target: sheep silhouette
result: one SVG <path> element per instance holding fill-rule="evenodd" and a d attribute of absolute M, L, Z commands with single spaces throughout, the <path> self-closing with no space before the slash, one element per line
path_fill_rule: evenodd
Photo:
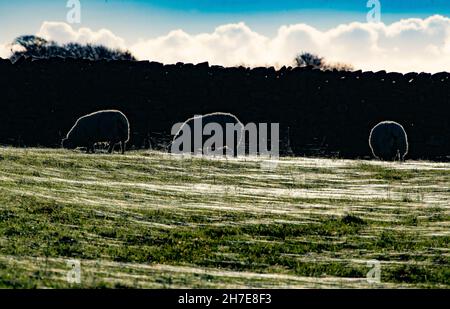
<path fill-rule="evenodd" d="M 62 147 L 68 149 L 74 149 L 78 147 L 86 147 L 86 152 L 89 153 L 90 151 L 95 152 L 94 145 L 101 142 L 109 142 L 109 147 L 108 152 L 112 153 L 114 146 L 120 142 L 122 155 L 125 151 L 126 144 L 129 140 L 130 130 L 129 122 L 126 116 L 121 112 L 117 110 L 102 110 L 80 117 L 73 126 L 62 141 Z"/>
<path fill-rule="evenodd" d="M 383 121 L 374 126 L 371 131 L 369 137 L 369 145 L 374 156 L 380 160 L 389 161 L 399 160 L 403 162 L 408 150 L 408 138 L 403 126 L 396 122 L 392 121 Z"/>
<path fill-rule="evenodd" d="M 175 143 L 176 140 L 182 136 L 187 129 L 190 131 L 191 139 L 190 148 L 185 147 L 183 146 L 182 152 L 187 153 L 198 153 L 205 154 L 212 150 L 218 150 L 222 152 L 222 154 L 231 154 L 237 157 L 238 146 L 239 148 L 243 139 L 244 130 L 244 126 L 240 120 L 233 114 L 224 112 L 215 112 L 203 115 L 197 115 L 188 119 L 179 127 L 178 131 L 173 133 L 174 135 L 171 145 Z M 217 124 L 222 130 L 223 137 L 222 146 L 212 145 L 212 149 L 203 149 L 206 141 L 212 133 L 208 134 L 203 134 L 206 126 L 211 124 Z M 231 136 L 227 136 L 227 125 L 232 125 L 235 130 L 234 132 L 238 136 L 233 136 L 234 143 L 230 145 L 228 140 Z M 201 121 L 201 128 L 196 128 L 201 130 L 201 136 L 196 136 L 195 129 L 195 124 Z M 196 143 L 194 139 L 202 138 L 202 143 Z M 215 130 L 213 130 L 216 134 Z"/>

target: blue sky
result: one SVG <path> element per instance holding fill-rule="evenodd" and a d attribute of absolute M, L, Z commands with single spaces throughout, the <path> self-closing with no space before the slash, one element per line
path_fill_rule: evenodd
<path fill-rule="evenodd" d="M 243 21 L 256 31 L 268 35 L 273 35 L 280 25 L 299 23 L 306 23 L 323 30 L 333 27 L 339 24 L 355 21 L 364 22 L 368 10 L 366 6 L 367 0 L 207 0 L 81 0 L 82 8 L 82 22 L 81 26 L 96 29 L 107 28 L 129 41 L 164 34 L 171 30 L 180 28 L 191 33 L 195 33 L 212 31 L 216 26 L 223 24 Z M 0 42 L 8 41 L 20 34 L 37 32 L 43 21 L 64 21 L 67 11 L 66 0 L 0 0 Z M 390 23 L 402 18 L 415 17 L 423 18 L 435 14 L 450 16 L 450 0 L 381 0 L 383 19 L 384 23 Z"/>

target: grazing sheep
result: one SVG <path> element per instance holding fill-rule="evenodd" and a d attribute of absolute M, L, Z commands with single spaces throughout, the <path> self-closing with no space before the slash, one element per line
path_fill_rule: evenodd
<path fill-rule="evenodd" d="M 237 156 L 237 151 L 243 139 L 244 126 L 236 116 L 230 113 L 222 112 L 216 112 L 203 115 L 197 115 L 186 120 L 179 128 L 177 132 L 173 132 L 174 136 L 171 145 L 184 134 L 188 128 L 191 136 L 190 148 L 184 147 L 182 151 L 185 153 L 196 153 L 207 154 L 209 151 L 214 150 L 227 153 L 232 152 L 234 156 Z M 212 136 L 212 134 L 204 134 L 203 135 L 206 125 L 218 124 L 222 132 L 222 146 L 216 149 L 214 144 L 211 149 L 203 149 L 206 140 Z M 232 125 L 235 133 L 234 145 L 227 145 L 227 125 Z M 200 130 L 200 136 L 197 136 L 195 131 L 197 123 L 199 127 L 196 129 Z M 194 142 L 197 138 L 201 140 L 198 145 Z M 218 132 L 213 131 L 216 135 Z M 199 149 L 195 149 L 196 145 Z"/>
<path fill-rule="evenodd" d="M 73 149 L 83 146 L 87 148 L 87 154 L 90 151 L 95 152 L 94 147 L 94 143 L 109 142 L 109 147 L 108 152 L 112 153 L 114 146 L 120 142 L 122 155 L 125 151 L 126 142 L 128 142 L 130 133 L 128 120 L 122 112 L 115 110 L 103 110 L 86 115 L 78 119 L 75 124 L 68 133 L 66 138 L 62 140 L 62 148 Z"/>
<path fill-rule="evenodd" d="M 407 135 L 403 127 L 398 123 L 391 121 L 384 121 L 379 123 L 371 130 L 369 138 L 369 144 L 373 154 L 377 159 L 388 161 L 393 161 L 397 159 L 404 162 L 404 158 L 408 151 L 408 142 Z"/>

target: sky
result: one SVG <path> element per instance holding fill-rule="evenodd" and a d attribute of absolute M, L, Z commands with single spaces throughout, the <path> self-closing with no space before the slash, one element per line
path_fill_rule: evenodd
<path fill-rule="evenodd" d="M 292 65 L 295 55 L 303 51 L 315 52 L 332 63 L 339 62 L 351 64 L 357 69 L 367 70 L 408 71 L 426 71 L 431 72 L 450 71 L 450 1 L 446 0 L 286 0 L 72 0 L 0 0 L 0 57 L 8 57 L 13 39 L 22 34 L 34 34 L 62 43 L 73 42 L 102 44 L 115 48 L 128 49 L 141 60 L 152 60 L 166 63 L 207 61 L 225 66 L 246 65 L 252 66 L 267 65 L 279 66 Z M 74 11 L 67 4 L 80 4 L 80 22 L 68 19 L 67 14 Z"/>

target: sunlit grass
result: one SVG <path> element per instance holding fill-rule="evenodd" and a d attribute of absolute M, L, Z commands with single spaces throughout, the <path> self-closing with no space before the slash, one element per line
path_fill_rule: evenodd
<path fill-rule="evenodd" d="M 450 164 L 422 162 L 400 163 L 298 158 L 285 158 L 272 170 L 262 169 L 257 159 L 231 159 L 181 158 L 163 153 L 139 151 L 121 155 L 96 154 L 92 155 L 62 150 L 1 148 L 0 156 L 0 287 L 75 287 L 66 281 L 67 259 L 80 259 L 82 267 L 82 287 L 372 287 L 365 278 L 368 270 L 367 261 L 375 259 L 381 262 L 381 283 L 375 287 L 450 287 L 450 202 Z"/>

